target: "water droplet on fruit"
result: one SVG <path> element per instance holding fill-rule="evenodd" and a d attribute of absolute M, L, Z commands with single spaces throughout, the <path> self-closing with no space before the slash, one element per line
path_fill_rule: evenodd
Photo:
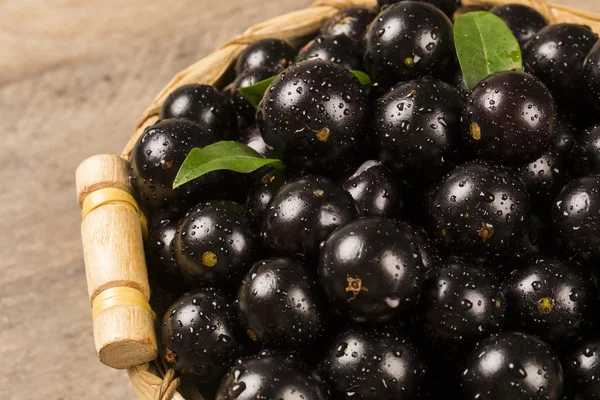
<path fill-rule="evenodd" d="M 339 357 L 337 358 L 344 356 L 346 348 L 347 350 L 348 344 L 349 343 L 344 342 L 340 342 L 336 348 L 335 357 Z"/>
<path fill-rule="evenodd" d="M 233 387 L 230 388 L 230 396 L 231 396 L 235 398 L 239 397 L 246 388 L 246 384 L 243 382 L 238 382 L 240 383 L 236 383 Z"/>
<path fill-rule="evenodd" d="M 462 299 L 464 300 L 461 300 L 461 308 L 464 310 L 468 310 L 472 308 L 473 306 L 472 302 L 466 299 Z"/>
<path fill-rule="evenodd" d="M 535 281 L 533 282 L 532 282 L 531 286 L 532 286 L 535 291 L 536 289 L 536 291 L 541 289 L 542 287 L 542 285 L 540 281 Z"/>
<path fill-rule="evenodd" d="M 521 365 L 517 363 L 509 363 L 508 368 L 510 374 L 517 378 L 522 379 L 526 378 L 527 377 L 527 373 Z"/>

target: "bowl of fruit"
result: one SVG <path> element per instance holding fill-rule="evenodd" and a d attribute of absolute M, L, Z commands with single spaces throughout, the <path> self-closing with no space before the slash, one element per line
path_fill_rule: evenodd
<path fill-rule="evenodd" d="M 82 162 L 77 171 L 77 193 L 82 212 L 82 237 L 97 354 L 104 364 L 127 371 L 140 399 L 306 399 L 600 399 L 600 327 L 595 315 L 600 299 L 600 162 L 600 16 L 538 1 L 425 0 L 421 1 L 325 0 L 253 27 L 174 77 L 147 109 L 121 155 L 96 155 Z"/>

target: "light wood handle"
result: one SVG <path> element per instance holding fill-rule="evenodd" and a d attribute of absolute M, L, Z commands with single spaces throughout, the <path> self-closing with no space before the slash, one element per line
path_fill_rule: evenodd
<path fill-rule="evenodd" d="M 129 182 L 127 161 L 115 155 L 97 155 L 84 160 L 76 171 L 77 199 L 84 212 L 81 230 L 89 298 L 93 306 L 94 334 L 97 353 L 102 362 L 114 368 L 125 369 L 151 361 L 157 357 L 157 343 L 154 326 L 155 316 L 148 304 L 150 293 L 144 252 L 142 223 L 143 217 L 133 196 L 134 191 Z"/>

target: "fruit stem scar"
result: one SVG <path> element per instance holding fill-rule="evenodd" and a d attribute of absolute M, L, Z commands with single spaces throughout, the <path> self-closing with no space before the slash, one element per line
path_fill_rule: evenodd
<path fill-rule="evenodd" d="M 207 267 L 211 268 L 215 266 L 216 265 L 218 261 L 218 257 L 215 253 L 211 251 L 206 251 L 202 256 L 202 264 Z"/>
<path fill-rule="evenodd" d="M 177 363 L 178 359 L 178 358 L 177 354 L 168 348 L 166 348 L 165 353 L 165 359 L 168 363 L 173 364 Z"/>
<path fill-rule="evenodd" d="M 404 60 L 404 64 L 408 67 L 412 67 L 414 65 L 414 61 L 412 57 L 406 57 Z"/>
<path fill-rule="evenodd" d="M 477 123 L 473 122 L 470 126 L 470 136 L 475 140 L 480 140 L 481 138 L 481 129 L 479 125 Z"/>
<path fill-rule="evenodd" d="M 257 341 L 257 337 L 255 333 L 251 330 L 249 329 L 246 331 L 251 340 L 256 341 Z"/>
<path fill-rule="evenodd" d="M 321 197 L 324 195 L 324 191 L 321 189 L 315 189 L 317 190 L 313 190 L 315 191 L 313 192 L 316 196 Z"/>
<path fill-rule="evenodd" d="M 316 137 L 319 141 L 324 142 L 326 142 L 328 139 L 330 135 L 330 132 L 328 128 L 326 127 L 325 127 L 318 130 L 314 131 L 316 133 Z"/>
<path fill-rule="evenodd" d="M 494 230 L 492 225 L 486 223 L 482 223 L 481 228 L 477 231 L 478 235 L 484 242 L 488 239 L 492 237 L 494 234 Z"/>
<path fill-rule="evenodd" d="M 353 278 L 349 276 L 348 275 L 347 280 L 348 285 L 345 289 L 346 292 L 351 292 L 353 293 L 353 297 L 347 300 L 349 301 L 354 300 L 361 291 L 368 291 L 368 289 L 367 288 L 362 286 L 362 280 L 359 278 Z"/>
<path fill-rule="evenodd" d="M 537 305 L 539 314 L 542 315 L 547 315 L 551 313 L 553 309 L 554 303 L 554 298 L 545 297 L 540 299 Z"/>

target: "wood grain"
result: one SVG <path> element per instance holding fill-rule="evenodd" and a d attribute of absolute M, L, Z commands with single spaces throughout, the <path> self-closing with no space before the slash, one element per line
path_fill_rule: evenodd
<path fill-rule="evenodd" d="M 306 6 L 311 0 L 181 0 L 173 1 L 143 0 L 5 0 L 0 3 L 0 122 L 2 167 L 0 177 L 0 356 L 0 398 L 13 400 L 34 399 L 64 400 L 68 399 L 115 400 L 136 398 L 125 373 L 107 368 L 95 358 L 91 313 L 86 288 L 79 228 L 81 217 L 76 201 L 74 174 L 76 166 L 87 156 L 100 153 L 119 153 L 128 139 L 139 116 L 173 75 L 251 25 L 284 12 Z M 600 12 L 598 0 L 563 0 L 555 2 Z"/>

